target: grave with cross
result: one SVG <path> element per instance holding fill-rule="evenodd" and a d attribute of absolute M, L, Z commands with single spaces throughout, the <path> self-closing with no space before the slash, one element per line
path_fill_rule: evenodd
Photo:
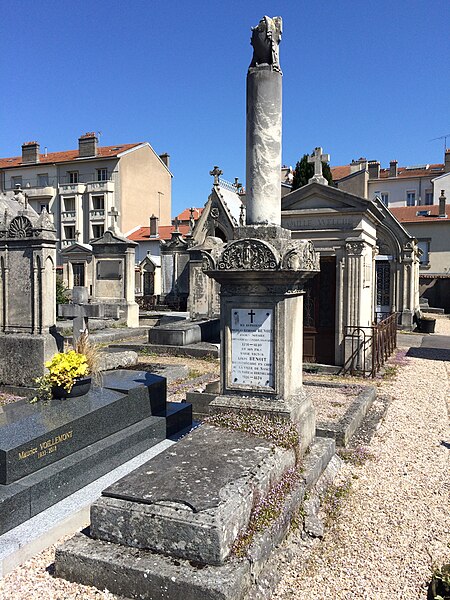
<path fill-rule="evenodd" d="M 308 163 L 314 164 L 314 176 L 309 179 L 308 183 L 316 182 L 324 185 L 328 185 L 327 179 L 323 176 L 322 169 L 323 163 L 329 162 L 330 158 L 330 154 L 323 154 L 323 149 L 320 147 L 316 147 L 312 155 L 308 157 Z"/>
<path fill-rule="evenodd" d="M 75 347 L 77 341 L 82 334 L 89 331 L 88 326 L 88 322 L 89 318 L 104 318 L 104 305 L 99 303 L 89 303 L 88 291 L 87 287 L 75 286 L 72 291 L 72 299 L 71 303 L 58 305 L 58 316 L 71 319 L 73 320 L 73 346 Z"/>

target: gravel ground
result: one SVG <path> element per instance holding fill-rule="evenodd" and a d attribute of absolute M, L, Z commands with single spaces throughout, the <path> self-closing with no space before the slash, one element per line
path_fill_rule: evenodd
<path fill-rule="evenodd" d="M 361 390 L 360 386 L 352 386 L 347 385 L 341 389 L 337 388 L 332 388 L 321 386 L 308 386 L 307 389 L 316 412 L 316 420 L 319 422 L 337 421 L 343 416 Z"/>
<path fill-rule="evenodd" d="M 424 600 L 432 566 L 450 561 L 449 447 L 450 437 L 447 407 L 450 364 L 439 360 L 439 350 L 434 361 L 410 357 L 405 365 L 400 367 L 396 378 L 381 382 L 379 390 L 393 398 L 386 415 L 368 449 L 373 457 L 359 467 L 347 462 L 340 475 L 341 490 L 347 489 L 347 482 L 351 482 L 351 487 L 341 500 L 339 513 L 330 521 L 323 540 L 306 544 L 293 533 L 288 542 L 293 549 L 293 560 L 285 564 L 284 574 L 272 600 L 350 599 L 379 600 Z M 0 580 L 0 600 L 119 600 L 110 593 L 56 579 L 51 576 L 54 551 L 53 546 Z M 216 371 L 217 366 L 207 361 L 190 361 L 196 359 L 183 359 L 183 363 L 204 375 Z M 436 330 L 439 334 L 450 335 L 450 320 L 439 317 Z M 197 363 L 203 363 L 202 372 Z"/>
<path fill-rule="evenodd" d="M 425 599 L 432 567 L 450 561 L 449 445 L 450 441 L 449 417 L 446 406 L 449 390 L 450 364 L 442 361 L 411 358 L 394 379 L 381 383 L 381 390 L 393 397 L 387 413 L 368 449 L 374 457 L 360 466 L 347 463 L 340 475 L 341 490 L 350 489 L 344 495 L 339 514 L 332 519 L 323 540 L 307 546 L 293 536 L 288 542 L 294 549 L 294 559 L 285 565 L 284 575 L 274 596 L 274 600 L 330 599 L 343 600 L 357 599 L 372 600 L 396 599 L 409 600 Z"/>

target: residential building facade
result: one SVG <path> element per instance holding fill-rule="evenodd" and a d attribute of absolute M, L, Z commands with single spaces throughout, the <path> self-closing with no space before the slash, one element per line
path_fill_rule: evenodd
<path fill-rule="evenodd" d="M 34 141 L 22 144 L 22 156 L 0 159 L 0 191 L 11 196 L 15 189 L 22 188 L 30 205 L 39 213 L 44 209 L 52 213 L 59 240 L 59 251 L 76 242 L 87 244 L 92 240 L 101 237 L 111 224 L 125 232 L 147 221 L 152 214 L 158 215 L 160 225 L 171 225 L 171 183 L 172 175 L 169 169 L 169 158 L 167 154 L 158 155 L 148 142 L 100 147 L 95 133 L 87 133 L 79 138 L 77 150 L 58 152 L 41 152 L 39 143 Z"/>
<path fill-rule="evenodd" d="M 399 167 L 396 160 L 390 161 L 389 168 L 381 168 L 380 162 L 363 158 L 354 161 L 349 165 L 332 167 L 333 180 L 339 189 L 370 199 L 378 197 L 387 208 L 397 208 L 409 206 L 428 206 L 437 204 L 442 189 L 450 189 L 450 149 L 446 149 L 443 163 L 437 164 L 427 164 Z"/>

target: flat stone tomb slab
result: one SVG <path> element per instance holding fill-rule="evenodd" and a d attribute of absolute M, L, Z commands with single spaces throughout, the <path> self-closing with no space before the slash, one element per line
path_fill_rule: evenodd
<path fill-rule="evenodd" d="M 125 394 L 104 388 L 92 388 L 86 395 L 76 398 L 72 398 L 31 405 L 25 400 L 10 404 L 0 409 L 0 484 L 8 484 L 39 470 L 83 448 L 151 415 L 151 408 L 147 394 Z"/>
<path fill-rule="evenodd" d="M 91 535 L 95 538 L 154 551 L 207 564 L 222 564 L 228 555 L 238 534 L 247 525 L 255 500 L 264 495 L 286 470 L 295 464 L 294 452 L 275 447 L 266 441 L 238 432 L 232 432 L 204 425 L 166 451 L 105 490 L 102 497 L 91 507 Z"/>

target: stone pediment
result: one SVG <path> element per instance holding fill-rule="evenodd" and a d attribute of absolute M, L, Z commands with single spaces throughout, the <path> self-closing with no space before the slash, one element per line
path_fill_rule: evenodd
<path fill-rule="evenodd" d="M 75 242 L 63 249 L 60 253 L 63 255 L 80 254 L 78 253 L 87 254 L 92 254 L 92 249 L 91 245 L 78 242 Z"/>
<path fill-rule="evenodd" d="M 372 212 L 379 212 L 375 204 L 371 201 L 331 186 L 328 186 L 316 183 L 311 183 L 288 194 L 282 198 L 282 212 L 287 211 L 313 211 L 333 212 L 337 213 L 344 212 L 354 212 L 363 213 L 367 211 Z"/>
<path fill-rule="evenodd" d="M 108 229 L 104 233 L 102 237 L 96 239 L 91 242 L 93 246 L 98 245 L 122 245 L 130 247 L 134 247 L 138 245 L 137 243 L 125 237 L 122 233 L 117 230 Z"/>

